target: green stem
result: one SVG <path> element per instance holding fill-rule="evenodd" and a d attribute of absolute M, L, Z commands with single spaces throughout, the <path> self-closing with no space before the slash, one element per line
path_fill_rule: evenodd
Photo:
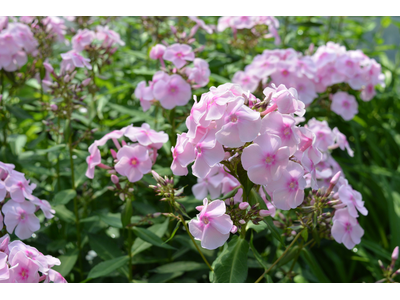
<path fill-rule="evenodd" d="M 255 283 L 259 283 L 270 270 L 286 255 L 290 248 L 294 245 L 297 240 L 301 235 L 301 234 L 304 229 L 302 229 L 296 236 L 292 242 L 286 249 L 282 254 L 270 267 L 270 268 L 265 271 L 264 272 L 255 282 Z"/>
<path fill-rule="evenodd" d="M 214 271 L 213 269 L 201 251 L 194 239 L 189 230 L 188 226 L 187 226 L 185 221 L 182 215 L 180 213 L 179 216 L 186 230 L 186 231 L 191 239 L 197 250 L 208 267 L 212 272 Z"/>
<path fill-rule="evenodd" d="M 79 263 L 79 270 L 81 282 L 83 279 L 83 267 L 81 248 L 81 244 L 80 225 L 80 221 L 78 207 L 78 201 L 76 195 L 74 198 L 74 210 L 76 222 L 77 240 L 77 244 L 79 253 L 78 257 Z M 75 181 L 74 166 L 73 156 L 72 143 L 72 126 L 70 121 L 70 136 L 68 140 L 68 144 L 70 160 L 71 176 L 72 185 L 72 189 L 76 191 Z"/>
<path fill-rule="evenodd" d="M 58 152 L 57 161 L 57 165 L 56 169 L 57 175 L 57 179 L 58 193 L 61 189 L 61 185 L 60 172 L 60 152 Z M 60 137 L 61 137 L 60 132 L 61 128 L 60 127 L 60 117 L 57 117 L 58 130 L 57 141 L 58 145 L 62 143 L 61 142 Z"/>
<path fill-rule="evenodd" d="M 128 277 L 130 284 L 132 281 L 132 233 L 131 228 L 128 228 L 128 247 L 129 265 Z"/>

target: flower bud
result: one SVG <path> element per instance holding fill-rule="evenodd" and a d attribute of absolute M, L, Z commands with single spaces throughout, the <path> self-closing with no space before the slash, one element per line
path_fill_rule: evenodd
<path fill-rule="evenodd" d="M 335 185 L 336 185 L 339 180 L 341 175 L 341 171 L 338 171 L 332 178 L 330 182 L 330 184 Z"/>
<path fill-rule="evenodd" d="M 393 250 L 392 256 L 391 257 L 393 261 L 394 259 L 394 261 L 398 259 L 399 252 L 399 248 L 398 246 Z"/>
<path fill-rule="evenodd" d="M 202 205 L 200 206 L 196 206 L 196 210 L 201 211 L 202 211 L 202 210 L 204 206 Z"/>
<path fill-rule="evenodd" d="M 51 64 L 50 64 L 46 62 L 44 62 L 43 65 L 46 70 L 51 73 L 53 73 L 54 69 Z"/>
<path fill-rule="evenodd" d="M 378 263 L 381 269 L 384 269 L 385 268 L 381 260 L 378 260 Z"/>
<path fill-rule="evenodd" d="M 243 202 L 239 204 L 239 209 L 243 210 L 247 209 L 248 206 L 249 208 L 249 203 L 247 202 Z"/>
<path fill-rule="evenodd" d="M 268 210 L 260 210 L 259 214 L 261 217 L 265 217 L 270 215 L 270 211 Z"/>
<path fill-rule="evenodd" d="M 161 214 L 162 213 L 158 212 L 156 214 L 155 212 L 152 216 L 154 217 L 152 218 L 156 218 L 160 216 Z"/>
<path fill-rule="evenodd" d="M 151 172 L 153 177 L 156 181 L 158 183 L 164 186 L 166 186 L 167 185 L 165 181 L 158 173 L 153 170 Z"/>
<path fill-rule="evenodd" d="M 64 82 L 67 83 L 70 81 L 70 76 L 67 74 L 64 78 Z"/>
<path fill-rule="evenodd" d="M 125 199 L 125 194 L 121 193 L 120 192 L 119 197 L 123 202 Z"/>
<path fill-rule="evenodd" d="M 246 223 L 245 220 L 241 219 L 240 221 L 239 219 L 239 223 L 243 225 L 244 224 Z"/>
<path fill-rule="evenodd" d="M 230 232 L 233 234 L 235 234 L 236 233 L 238 229 L 237 226 L 233 225 Z"/>
<path fill-rule="evenodd" d="M 119 183 L 119 179 L 116 175 L 112 174 L 114 175 L 111 175 L 111 180 L 114 184 L 118 184 Z"/>
<path fill-rule="evenodd" d="M 83 86 L 87 86 L 91 81 L 91 78 L 86 78 L 88 79 L 85 79 L 82 83 Z"/>
<path fill-rule="evenodd" d="M 161 44 L 156 44 L 151 50 L 149 55 L 151 59 L 157 60 L 158 59 L 162 59 L 163 56 L 166 49 L 166 47 L 165 46 Z"/>
<path fill-rule="evenodd" d="M 47 86 L 50 87 L 54 86 L 52 85 L 54 84 L 50 81 L 46 80 L 42 80 L 42 83 Z"/>
<path fill-rule="evenodd" d="M 56 111 L 58 108 L 59 107 L 55 104 L 51 104 L 50 107 L 52 111 Z"/>

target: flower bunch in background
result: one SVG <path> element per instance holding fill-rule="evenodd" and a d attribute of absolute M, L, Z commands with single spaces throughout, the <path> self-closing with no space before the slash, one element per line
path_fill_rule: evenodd
<path fill-rule="evenodd" d="M 40 223 L 39 218 L 34 214 L 39 210 L 41 210 L 46 218 L 49 219 L 53 218 L 55 212 L 51 207 L 48 201 L 39 199 L 32 194 L 37 185 L 26 179 L 24 174 L 14 170 L 15 166 L 11 164 L 7 164 L 0 162 L 0 205 L 1 209 L 0 216 L 0 231 L 4 225 L 10 234 L 15 231 L 15 235 L 21 239 L 28 239 L 36 231 L 40 229 Z"/>
<path fill-rule="evenodd" d="M 49 255 L 44 255 L 35 248 L 25 244 L 21 241 L 17 240 L 10 242 L 10 236 L 7 234 L 0 238 L 0 283 L 38 283 L 43 281 L 45 283 L 67 283 L 67 282 L 60 273 L 51 269 L 53 266 L 61 264 L 60 260 Z"/>
<path fill-rule="evenodd" d="M 356 90 L 361 90 L 360 98 L 367 102 L 375 96 L 375 86 L 379 84 L 384 86 L 384 76 L 381 72 L 381 67 L 375 60 L 368 57 L 359 50 L 352 50 L 346 51 L 345 47 L 328 41 L 326 46 L 320 46 L 313 55 L 303 55 L 292 49 L 265 50 L 262 54 L 255 56 L 251 64 L 245 67 L 245 70 L 236 72 L 232 80 L 235 83 L 239 84 L 246 90 L 254 92 L 260 87 L 266 87 L 270 82 L 292 86 L 297 90 L 300 99 L 308 106 L 318 97 L 318 93 L 327 93 L 331 102 L 331 110 L 340 115 L 346 120 L 351 120 L 358 112 L 358 104 L 355 97 L 345 92 L 351 89 Z"/>
<path fill-rule="evenodd" d="M 159 101 L 160 105 L 165 109 L 172 109 L 177 106 L 183 106 L 188 103 L 192 95 L 192 88 L 197 88 L 207 85 L 209 80 L 210 72 L 208 64 L 205 60 L 195 57 L 196 50 L 193 50 L 189 44 L 182 44 L 176 43 L 169 46 L 158 44 L 153 47 L 150 52 L 150 59 L 159 60 L 162 67 L 162 70 L 155 73 L 152 79 L 147 87 L 145 81 L 141 81 L 135 89 L 135 95 L 139 100 L 144 111 L 148 110 L 153 102 Z M 167 67 L 165 61 L 171 62 L 174 67 Z M 193 62 L 193 67 L 186 67 L 189 62 Z"/>

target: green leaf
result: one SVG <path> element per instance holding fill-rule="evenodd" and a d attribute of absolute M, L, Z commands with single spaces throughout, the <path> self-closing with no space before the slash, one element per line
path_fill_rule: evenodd
<path fill-rule="evenodd" d="M 184 272 L 200 270 L 205 270 L 209 268 L 204 263 L 200 263 L 189 261 L 178 261 L 180 262 L 175 262 L 163 265 L 153 270 L 153 272 L 160 273 Z"/>
<path fill-rule="evenodd" d="M 237 236 L 233 236 L 231 240 L 228 244 L 228 247 L 223 250 L 214 262 L 213 265 L 214 272 L 213 279 L 213 283 L 241 283 L 245 281 L 247 277 L 248 266 L 247 265 L 247 258 L 249 247 L 249 245 L 247 241 Z"/>
<path fill-rule="evenodd" d="M 267 283 L 273 283 L 272 279 L 270 275 L 266 274 L 265 277 L 267 279 Z"/>
<path fill-rule="evenodd" d="M 330 281 L 325 274 L 316 260 L 310 251 L 305 248 L 304 247 L 300 254 L 300 255 L 304 261 L 305 259 L 305 261 L 312 271 L 313 275 L 317 276 L 316 277 L 319 281 L 319 283 L 330 283 Z"/>
<path fill-rule="evenodd" d="M 121 214 L 119 213 L 111 214 L 113 213 L 109 213 L 107 214 L 99 215 L 100 219 L 107 224 L 113 227 L 118 228 L 123 228 L 122 225 L 121 218 Z"/>
<path fill-rule="evenodd" d="M 92 250 L 96 252 L 99 257 L 104 260 L 109 260 L 122 256 L 123 253 L 119 248 L 113 239 L 105 235 L 100 235 L 90 234 L 89 232 L 89 243 Z"/>
<path fill-rule="evenodd" d="M 239 182 L 240 182 L 243 188 L 244 196 L 246 196 L 242 198 L 246 199 L 249 195 L 253 186 L 254 186 L 254 183 L 250 181 L 247 175 L 247 171 L 245 170 L 244 169 L 240 161 L 237 165 L 237 173 L 239 178 Z"/>
<path fill-rule="evenodd" d="M 168 281 L 172 279 L 180 276 L 183 275 L 184 272 L 174 272 L 172 273 L 167 273 L 157 274 L 149 278 L 149 283 L 163 283 Z"/>
<path fill-rule="evenodd" d="M 147 242 L 155 246 L 167 249 L 175 249 L 175 248 L 169 245 L 165 244 L 164 243 L 161 238 L 149 230 L 143 228 L 137 227 L 132 227 L 132 230 L 135 234 L 138 237 Z"/>
<path fill-rule="evenodd" d="M 269 268 L 268 267 L 265 261 L 260 254 L 256 249 L 253 244 L 253 232 L 251 232 L 250 245 L 250 247 L 254 255 L 254 256 L 259 263 L 265 270 Z"/>
<path fill-rule="evenodd" d="M 62 220 L 68 223 L 74 223 L 75 221 L 75 215 L 63 205 L 60 205 L 52 208 L 56 211 L 56 213 L 55 215 Z"/>
<path fill-rule="evenodd" d="M 67 189 L 69 190 L 64 190 L 56 194 L 51 204 L 54 206 L 62 205 L 66 205 L 71 200 L 76 197 L 76 191 L 71 189 Z"/>
<path fill-rule="evenodd" d="M 116 258 L 106 261 L 100 263 L 93 267 L 89 273 L 88 278 L 96 278 L 106 276 L 125 265 L 128 262 L 129 258 L 128 256 L 122 256 L 117 258 Z"/>
<path fill-rule="evenodd" d="M 171 235 L 164 243 L 168 243 L 171 239 L 172 240 L 176 233 L 179 228 L 180 224 L 180 222 L 178 221 Z"/>
<path fill-rule="evenodd" d="M 7 105 L 6 108 L 9 112 L 15 116 L 16 118 L 24 120 L 27 119 L 33 119 L 31 115 L 24 110 L 18 106 L 14 105 L 14 106 Z"/>
<path fill-rule="evenodd" d="M 121 218 L 122 226 L 125 227 L 129 224 L 133 213 L 133 208 L 131 203 L 131 199 L 128 198 L 126 201 L 125 206 L 121 214 Z"/>
<path fill-rule="evenodd" d="M 78 256 L 78 251 L 76 248 L 72 253 L 64 255 L 59 256 L 58 258 L 61 262 L 61 265 L 57 266 L 54 266 L 53 269 L 58 272 L 64 277 L 68 275 L 74 266 L 77 260 Z"/>
<path fill-rule="evenodd" d="M 267 225 L 271 232 L 274 238 L 278 240 L 282 245 L 285 245 L 281 235 L 279 231 L 273 223 L 272 219 L 269 215 L 267 218 L 266 216 L 263 220 Z"/>
<path fill-rule="evenodd" d="M 132 249 L 132 255 L 134 256 L 147 249 L 151 247 L 153 245 L 149 243 L 148 243 L 143 240 L 139 238 L 136 238 L 133 244 Z M 149 227 L 146 229 L 152 232 L 156 235 L 161 238 L 165 233 L 168 228 L 169 219 L 165 219 L 167 220 L 162 224 L 156 224 Z"/>
<path fill-rule="evenodd" d="M 218 199 L 223 200 L 228 199 L 235 196 L 238 191 L 240 187 L 239 185 L 238 187 L 237 187 L 223 196 L 223 197 L 218 198 Z"/>

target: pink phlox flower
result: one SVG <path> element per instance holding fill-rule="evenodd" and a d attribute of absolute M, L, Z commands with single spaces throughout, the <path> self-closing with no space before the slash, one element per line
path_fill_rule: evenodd
<path fill-rule="evenodd" d="M 151 106 L 152 101 L 153 103 L 154 98 L 153 94 L 152 89 L 151 87 L 146 87 L 146 81 L 141 81 L 137 86 L 134 92 L 136 98 L 138 98 L 142 107 L 143 111 L 147 111 Z"/>
<path fill-rule="evenodd" d="M 339 189 L 338 191 L 339 197 L 342 203 L 343 203 L 347 206 L 349 214 L 356 219 L 358 216 L 357 209 L 362 215 L 367 215 L 368 213 L 367 209 L 364 206 L 364 201 L 362 201 L 362 195 L 357 191 L 353 190 L 351 186 L 349 185 L 342 185 Z"/>
<path fill-rule="evenodd" d="M 32 202 L 25 201 L 21 203 L 10 200 L 3 206 L 2 211 L 4 215 L 4 222 L 6 226 L 8 232 L 11 233 L 15 230 L 15 234 L 21 239 L 26 239 L 31 237 L 32 233 L 40 229 L 40 223 L 39 219 L 35 215 L 35 206 Z"/>
<path fill-rule="evenodd" d="M 19 46 L 20 48 L 25 50 L 28 53 L 32 53 L 37 48 L 38 44 L 29 26 L 28 26 L 24 24 L 15 22 L 10 24 L 9 25 L 7 29 L 13 36 L 16 42 Z"/>
<path fill-rule="evenodd" d="M 195 155 L 194 146 L 189 141 L 189 139 L 186 134 L 187 133 L 177 134 L 177 141 L 176 145 L 171 148 L 171 150 L 173 157 L 173 161 L 171 165 L 171 169 L 174 175 L 181 176 L 185 176 L 188 174 L 187 165 L 195 160 Z"/>
<path fill-rule="evenodd" d="M 301 101 L 307 106 L 311 104 L 318 96 L 316 92 L 315 84 L 312 80 L 303 77 L 301 78 L 296 77 L 292 80 L 291 85 L 295 88 L 298 93 L 299 99 Z"/>
<path fill-rule="evenodd" d="M 316 165 L 321 161 L 322 157 L 322 153 L 317 150 L 317 149 L 310 147 L 303 152 L 303 153 L 301 161 L 302 165 L 307 172 L 309 172 L 310 178 L 310 186 L 311 186 L 313 190 L 318 190 L 317 175 Z"/>
<path fill-rule="evenodd" d="M 127 145 L 123 146 L 117 153 L 118 162 L 115 166 L 115 170 L 120 174 L 127 177 L 130 182 L 135 182 L 140 180 L 144 176 L 142 175 L 151 172 L 152 162 L 148 153 L 148 149 L 144 146 L 137 144 L 131 146 Z"/>
<path fill-rule="evenodd" d="M 66 279 L 59 273 L 51 269 L 50 269 L 46 278 L 44 282 L 45 283 L 52 283 L 50 282 L 57 283 L 67 283 Z"/>
<path fill-rule="evenodd" d="M 155 98 L 160 101 L 161 106 L 166 109 L 171 109 L 177 106 L 182 106 L 186 105 L 189 101 L 191 97 L 191 87 L 181 76 L 177 74 L 173 74 L 166 80 L 161 79 L 155 83 L 153 89 L 153 93 Z"/>
<path fill-rule="evenodd" d="M 331 233 L 336 242 L 341 243 L 345 245 L 347 249 L 351 250 L 355 245 L 361 243 L 361 238 L 364 234 L 364 231 L 359 224 L 356 218 L 351 216 L 346 208 L 336 210 L 335 214 L 333 218 L 333 224 L 332 228 Z"/>
<path fill-rule="evenodd" d="M 120 44 L 118 45 L 123 46 L 126 44 L 120 39 L 120 35 L 116 32 L 108 28 L 108 26 L 97 26 L 96 29 L 97 31 L 96 36 L 98 40 L 103 41 L 103 46 L 106 47 L 110 47 L 114 45 L 115 44 Z"/>
<path fill-rule="evenodd" d="M 86 46 L 90 45 L 93 41 L 95 37 L 95 32 L 87 29 L 82 29 L 84 30 L 79 29 L 77 33 L 72 39 L 72 46 L 75 51 L 79 52 L 85 49 Z"/>
<path fill-rule="evenodd" d="M 6 187 L 3 181 L 0 181 L 0 203 L 3 202 L 7 193 L 8 192 Z"/>
<path fill-rule="evenodd" d="M 90 71 L 93 67 L 89 64 L 90 60 L 91 59 L 85 58 L 78 53 L 73 50 L 70 51 L 66 53 L 61 54 L 62 59 L 63 59 L 61 63 L 61 73 L 64 73 L 65 71 L 69 71 L 69 72 L 75 69 L 75 67 L 79 67 L 81 68 L 85 67 L 89 69 Z"/>
<path fill-rule="evenodd" d="M 0 34 L 0 54 L 5 55 L 9 55 L 11 56 L 16 53 L 21 49 L 20 45 L 17 42 L 14 36 L 15 35 L 10 32 L 10 30 L 5 29 L 7 30 L 3 30 Z"/>
<path fill-rule="evenodd" d="M 194 150 L 196 157 L 195 162 L 192 167 L 193 174 L 197 177 L 201 178 L 205 178 L 210 171 L 212 167 L 224 159 L 225 154 L 224 150 L 222 146 L 215 138 L 215 134 L 216 130 L 208 130 L 200 141 L 195 145 Z"/>
<path fill-rule="evenodd" d="M 226 208 L 224 201 L 218 200 L 214 200 L 209 204 L 206 197 L 203 201 L 203 207 L 201 211 L 197 216 L 197 220 L 193 218 L 189 223 L 189 229 L 194 238 L 201 241 L 201 246 L 206 249 L 213 250 L 223 245 L 228 239 L 230 235 L 230 230 L 232 229 L 233 223 L 229 215 L 225 214 Z"/>
<path fill-rule="evenodd" d="M 24 174 L 17 171 L 13 170 L 4 182 L 6 187 L 10 194 L 11 199 L 17 202 L 24 202 L 25 198 L 31 200 L 33 199 L 32 191 L 37 187 L 34 183 L 30 184 L 30 181 L 26 180 Z"/>
<path fill-rule="evenodd" d="M 108 140 L 113 139 L 118 139 L 125 135 L 130 129 L 132 126 L 133 125 L 129 125 L 125 127 L 124 127 L 119 130 L 115 130 L 103 136 L 100 140 L 97 140 L 94 142 L 98 145 L 96 146 L 101 146 L 105 145 Z M 131 139 L 132 142 L 136 142 L 136 139 L 134 140 Z"/>
<path fill-rule="evenodd" d="M 39 283 L 39 266 L 30 259 L 21 251 L 18 251 L 12 259 L 8 259 L 11 266 L 10 270 L 10 275 L 9 282 L 24 283 Z"/>
<path fill-rule="evenodd" d="M 363 101 L 368 101 L 372 100 L 375 95 L 376 95 L 375 86 L 371 83 L 368 84 L 362 88 L 361 94 L 360 97 Z"/>
<path fill-rule="evenodd" d="M 0 251 L 0 282 L 3 281 L 8 280 L 10 276 L 9 275 L 9 268 L 7 263 L 8 259 L 8 257 L 6 253 Z"/>
<path fill-rule="evenodd" d="M 209 81 L 210 74 L 211 74 L 208 63 L 204 60 L 200 58 L 195 58 L 194 61 L 194 67 L 192 68 L 187 67 L 186 69 L 186 73 L 188 77 L 189 80 L 194 82 L 196 83 L 196 87 L 202 87 L 206 85 Z"/>
<path fill-rule="evenodd" d="M 238 147 L 243 146 L 247 142 L 252 141 L 258 135 L 261 125 L 261 120 L 260 113 L 252 110 L 248 107 L 244 105 L 244 101 L 242 97 L 238 97 L 235 101 L 228 103 L 223 119 L 225 124 L 216 134 L 216 138 L 218 142 L 227 147 Z"/>
<path fill-rule="evenodd" d="M 198 17 L 194 16 L 189 16 L 188 18 L 195 22 L 196 22 L 197 26 L 198 26 L 203 29 L 209 34 L 211 34 L 213 33 L 213 29 L 212 26 L 205 24 L 205 22 Z"/>
<path fill-rule="evenodd" d="M 223 173 L 219 172 L 221 167 L 217 165 L 213 167 L 212 166 L 211 170 L 205 178 L 198 178 L 198 183 L 193 186 L 192 191 L 196 199 L 200 200 L 206 198 L 209 194 L 211 199 L 218 198 L 221 194 L 221 183 L 225 177 Z"/>
<path fill-rule="evenodd" d="M 290 151 L 290 155 L 293 155 L 297 151 L 297 146 L 300 142 L 300 138 L 296 132 L 295 127 L 295 120 L 292 116 L 288 115 L 283 115 L 277 111 L 275 111 L 266 115 L 261 121 L 261 126 L 260 133 L 268 132 L 276 135 L 280 137 L 281 141 L 281 146 L 287 146 Z"/>
<path fill-rule="evenodd" d="M 303 168 L 298 164 L 289 160 L 287 167 L 281 170 L 281 175 L 279 179 L 273 182 L 273 203 L 277 209 L 287 210 L 298 207 L 304 200 L 304 189 L 306 185 L 305 179 L 303 178 L 304 172 Z"/>
<path fill-rule="evenodd" d="M 287 167 L 290 154 L 288 147 L 281 147 L 281 140 L 279 136 L 267 132 L 260 135 L 254 140 L 252 144 L 244 149 L 241 157 L 243 168 L 247 171 L 249 179 L 256 184 L 262 185 L 266 185 L 270 182 L 279 178 L 281 170 Z"/>
<path fill-rule="evenodd" d="M 8 255 L 9 253 L 8 245 L 9 245 L 10 240 L 10 236 L 7 234 L 6 234 L 2 237 L 0 237 L 0 253 L 3 252 Z"/>
<path fill-rule="evenodd" d="M 15 167 L 15 165 L 11 164 L 7 164 L 0 161 L 0 180 L 5 180 L 7 177 L 12 171 Z"/>
<path fill-rule="evenodd" d="M 349 144 L 345 135 L 340 132 L 336 126 L 332 131 L 335 136 L 335 144 L 330 147 L 330 149 L 333 149 L 337 147 L 340 147 L 341 150 L 345 150 L 346 149 L 349 156 L 353 157 L 354 155 L 354 151 L 351 149 Z"/>
<path fill-rule="evenodd" d="M 298 99 L 298 94 L 295 88 L 291 88 L 287 89 L 285 85 L 281 84 L 277 87 L 272 83 L 272 87 L 268 87 L 263 91 L 264 95 L 268 97 L 272 92 L 271 100 L 272 104 L 276 106 L 279 112 L 283 114 L 287 114 L 294 113 L 299 116 L 303 116 L 305 113 L 305 104 Z"/>
<path fill-rule="evenodd" d="M 360 63 L 364 58 L 364 57 L 363 53 L 359 50 L 355 50 L 357 51 L 348 51 L 342 55 L 335 61 L 335 65 L 338 71 L 339 72 L 346 76 L 346 80 L 350 79 L 357 74 L 361 72 Z"/>
<path fill-rule="evenodd" d="M 26 53 L 22 51 L 18 51 L 18 52 L 12 55 L 8 65 L 4 67 L 4 70 L 11 72 L 15 71 L 22 66 L 26 64 L 28 60 L 27 57 Z"/>
<path fill-rule="evenodd" d="M 8 16 L 1 16 L 0 19 L 0 31 L 1 31 L 6 28 L 7 28 L 8 24 Z"/>
<path fill-rule="evenodd" d="M 87 170 L 85 174 L 87 178 L 93 179 L 94 177 L 94 175 L 95 167 L 101 163 L 101 156 L 99 148 L 98 150 L 98 145 L 96 142 L 91 145 L 90 146 L 88 150 L 90 154 L 86 159 L 88 166 Z"/>
<path fill-rule="evenodd" d="M 134 140 L 138 141 L 141 145 L 146 146 L 153 148 L 160 149 L 164 143 L 168 142 L 168 135 L 163 131 L 157 132 L 151 129 L 149 124 L 144 123 L 139 127 L 132 127 L 128 128 L 124 135 L 134 141 Z"/>
<path fill-rule="evenodd" d="M 54 217 L 55 211 L 51 206 L 49 202 L 45 200 L 40 200 L 39 198 L 35 197 L 33 197 L 32 203 L 36 205 L 40 208 L 47 219 L 51 219 Z"/>
<path fill-rule="evenodd" d="M 257 88 L 260 82 L 259 78 L 251 74 L 247 74 L 247 73 L 242 71 L 237 71 L 232 79 L 232 82 L 238 84 L 245 90 L 249 90 L 250 92 L 254 92 Z"/>
<path fill-rule="evenodd" d="M 358 112 L 358 104 L 354 96 L 349 94 L 345 92 L 338 92 L 333 95 L 332 99 L 331 110 L 343 117 L 344 120 L 348 121 L 352 119 Z"/>
<path fill-rule="evenodd" d="M 163 57 L 164 60 L 170 61 L 179 69 L 183 67 L 187 62 L 188 61 L 193 61 L 195 58 L 194 52 L 190 46 L 185 44 L 179 44 L 177 43 L 170 46 L 166 49 L 164 54 Z"/>
<path fill-rule="evenodd" d="M 225 30 L 227 28 L 231 27 L 232 18 L 234 17 L 228 16 L 223 16 L 218 19 L 217 30 L 217 31 L 221 32 Z"/>
<path fill-rule="evenodd" d="M 158 44 L 153 47 L 152 48 L 149 55 L 151 59 L 157 60 L 162 58 L 165 52 L 166 48 L 167 47 L 161 44 Z"/>
<path fill-rule="evenodd" d="M 309 120 L 307 124 L 307 128 L 312 131 L 315 135 L 316 136 L 315 145 L 319 150 L 323 151 L 323 152 L 328 150 L 329 146 L 333 145 L 334 143 L 334 135 L 328 124 L 325 120 L 323 121 L 319 121 L 314 118 L 313 118 Z"/>
<path fill-rule="evenodd" d="M 66 28 L 64 20 L 58 17 L 52 16 L 48 16 L 42 20 L 42 22 L 46 27 L 47 32 L 51 32 L 55 34 L 58 38 L 59 41 L 64 41 L 67 27 Z"/>

